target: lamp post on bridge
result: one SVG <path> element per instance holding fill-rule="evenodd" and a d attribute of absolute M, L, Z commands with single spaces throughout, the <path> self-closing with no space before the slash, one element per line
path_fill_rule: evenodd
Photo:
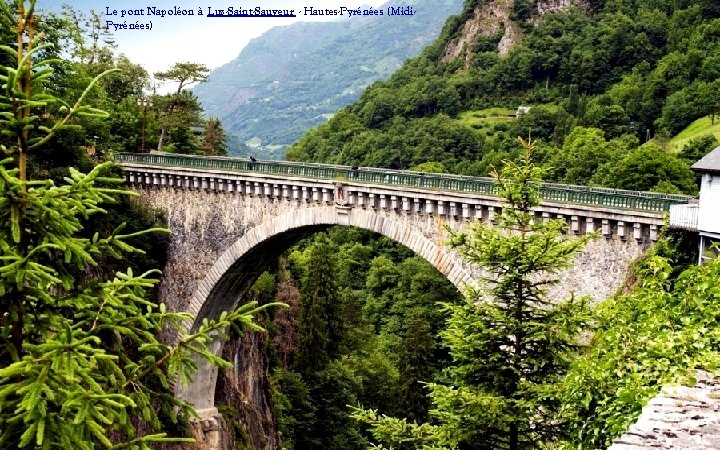
<path fill-rule="evenodd" d="M 148 107 L 152 107 L 153 105 L 152 101 L 148 97 L 142 96 L 137 99 L 138 106 L 142 108 L 142 113 L 143 113 L 142 117 L 141 154 L 146 152 L 145 148 L 146 140 L 146 121 L 147 111 Z"/>

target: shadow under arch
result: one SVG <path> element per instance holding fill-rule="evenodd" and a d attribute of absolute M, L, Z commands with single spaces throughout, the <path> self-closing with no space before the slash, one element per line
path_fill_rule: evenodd
<path fill-rule="evenodd" d="M 352 226 L 372 231 L 387 237 L 405 246 L 426 260 L 460 290 L 470 281 L 470 274 L 465 268 L 459 256 L 425 236 L 418 228 L 391 218 L 380 216 L 373 211 L 328 206 L 295 210 L 272 218 L 250 229 L 222 254 L 199 285 L 192 297 L 188 310 L 193 318 L 192 330 L 196 329 L 205 318 L 215 318 L 225 311 L 233 309 L 263 271 L 284 252 L 302 239 L 336 225 Z M 218 369 L 198 361 L 198 371 L 189 386 L 178 388 L 178 396 L 193 404 L 198 411 L 207 411 L 203 414 L 212 414 L 214 409 L 214 394 Z M 221 342 L 216 342 L 211 346 L 217 355 L 221 349 Z"/>

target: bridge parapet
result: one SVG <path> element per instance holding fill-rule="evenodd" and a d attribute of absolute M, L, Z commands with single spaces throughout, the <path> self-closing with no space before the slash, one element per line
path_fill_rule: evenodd
<path fill-rule="evenodd" d="M 266 167 L 284 167 L 274 172 L 257 170 L 259 162 L 250 162 L 228 159 L 204 158 L 188 159 L 180 155 L 144 155 L 123 154 L 117 159 L 125 170 L 128 183 L 135 186 L 156 187 L 212 192 L 264 198 L 270 201 L 286 202 L 291 206 L 323 206 L 334 205 L 339 208 L 354 208 L 398 214 L 437 217 L 456 222 L 492 221 L 494 215 L 502 209 L 501 199 L 496 194 L 497 186 L 491 183 L 492 179 L 459 178 L 468 183 L 473 182 L 478 189 L 469 189 L 470 184 L 451 184 L 455 177 L 446 175 L 435 177 L 413 173 L 397 173 L 390 171 L 388 182 L 373 182 L 368 173 L 377 174 L 376 170 L 355 173 L 352 168 L 311 165 L 306 166 L 294 163 L 263 163 Z M 655 241 L 666 214 L 663 208 L 681 200 L 686 202 L 688 197 L 638 192 L 614 196 L 601 189 L 552 184 L 543 184 L 543 203 L 534 211 L 538 220 L 558 218 L 568 221 L 568 232 L 575 234 L 597 232 L 605 238 L 635 239 L 639 242 Z M 253 170 L 246 170 L 221 167 L 171 167 L 170 163 L 187 160 L 222 165 L 226 163 L 237 164 L 241 167 L 252 164 Z M 422 184 L 429 180 L 435 187 L 442 179 L 449 187 L 444 190 Z M 581 201 L 571 202 L 563 199 L 572 198 Z M 592 193 L 605 195 L 592 197 Z M 632 209 L 626 205 L 639 206 Z"/>
<path fill-rule="evenodd" d="M 206 157 L 157 153 L 149 154 L 120 153 L 115 156 L 116 161 L 122 164 L 130 163 L 145 165 L 199 169 L 205 171 L 227 171 L 248 172 L 271 175 L 309 177 L 315 179 L 345 180 L 355 182 L 419 188 L 425 190 L 453 191 L 498 197 L 499 189 L 492 178 L 406 171 L 362 167 L 362 168 L 314 163 L 302 163 L 286 161 L 250 161 L 227 157 Z M 587 205 L 605 208 L 622 209 L 656 212 L 669 211 L 671 205 L 687 203 L 691 196 L 679 195 L 551 183 L 541 183 L 541 198 L 547 201 Z"/>

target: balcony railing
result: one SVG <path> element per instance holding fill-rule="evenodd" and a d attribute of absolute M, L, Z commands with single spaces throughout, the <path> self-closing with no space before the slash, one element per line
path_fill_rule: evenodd
<path fill-rule="evenodd" d="M 675 205 L 671 205 L 670 209 L 669 226 L 672 228 L 680 228 L 694 231 L 698 231 L 698 218 L 699 204 L 677 204 Z"/>
<path fill-rule="evenodd" d="M 131 163 L 155 166 L 178 167 L 213 170 L 224 170 L 263 173 L 287 176 L 298 176 L 322 179 L 340 179 L 354 182 L 406 186 L 441 191 L 455 191 L 493 196 L 499 196 L 499 187 L 492 178 L 393 170 L 363 167 L 355 169 L 348 166 L 282 161 L 255 161 L 226 157 L 206 157 L 171 154 L 151 154 L 119 153 L 114 156 L 117 163 Z M 690 196 L 560 184 L 552 183 L 541 183 L 541 196 L 542 200 L 566 204 L 577 204 L 618 209 L 657 212 L 669 211 L 671 205 L 689 202 Z"/>

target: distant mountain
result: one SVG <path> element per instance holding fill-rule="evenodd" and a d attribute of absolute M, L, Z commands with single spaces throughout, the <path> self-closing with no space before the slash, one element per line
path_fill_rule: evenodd
<path fill-rule="evenodd" d="M 250 42 L 233 61 L 212 71 L 208 81 L 197 86 L 193 90 L 203 104 L 207 115 L 220 118 L 227 133 L 245 145 L 230 145 L 231 153 L 240 154 L 249 147 L 255 155 L 265 158 L 282 158 L 285 148 L 312 127 L 328 120 L 336 110 L 355 101 L 366 87 L 375 81 L 387 78 L 409 58 L 416 55 L 437 37 L 447 17 L 461 10 L 462 0 L 414 0 L 402 2 L 404 6 L 413 6 L 414 16 L 387 16 L 387 6 L 400 6 L 396 0 L 382 7 L 385 15 L 347 18 L 331 22 L 297 23 L 272 29 Z"/>

